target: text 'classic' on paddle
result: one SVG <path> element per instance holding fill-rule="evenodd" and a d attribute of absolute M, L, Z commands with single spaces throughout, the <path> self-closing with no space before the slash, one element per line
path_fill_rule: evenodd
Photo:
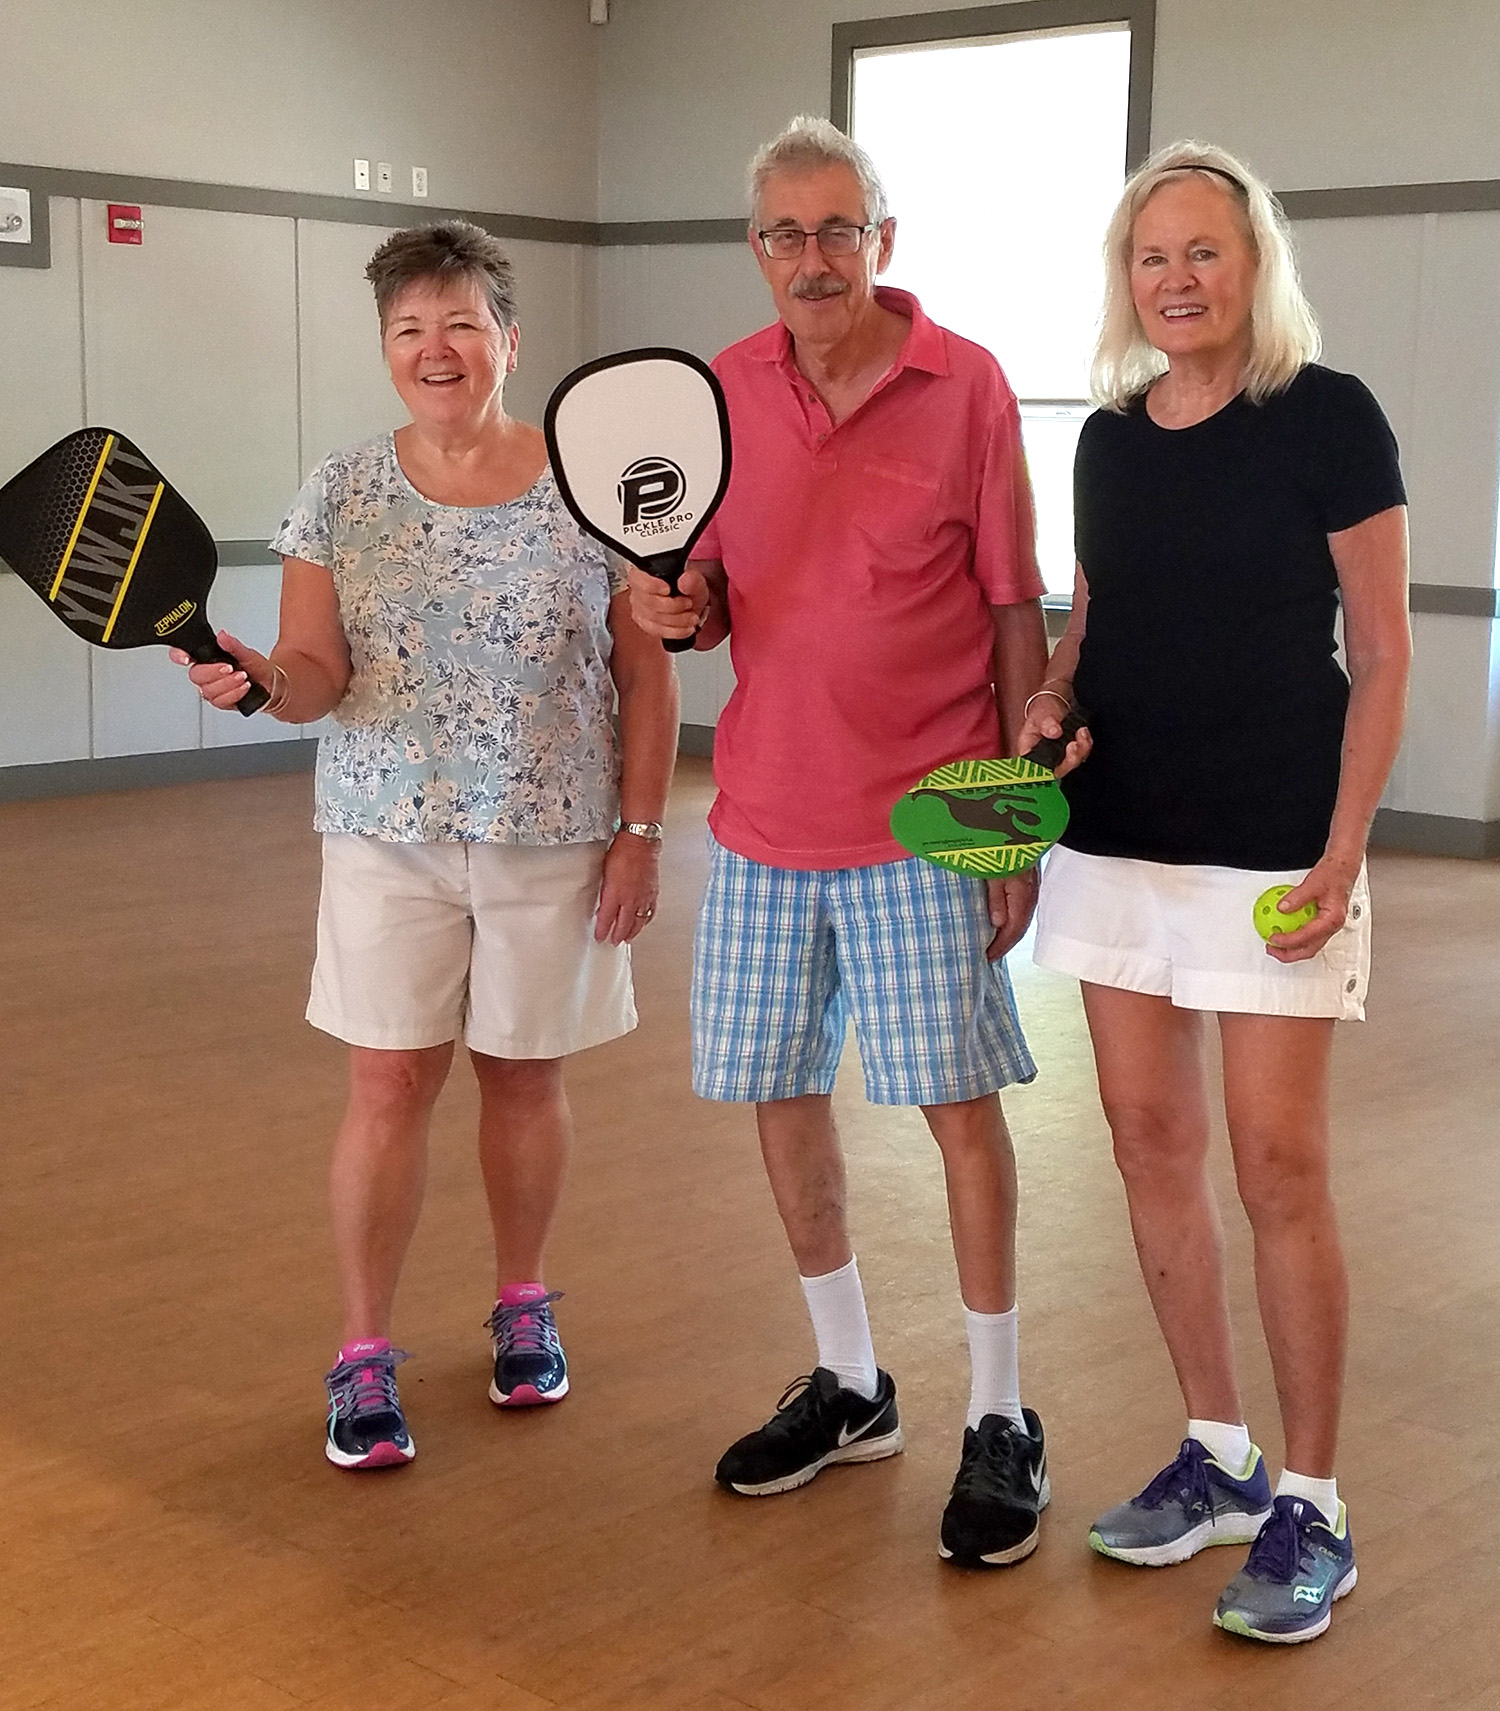
<path fill-rule="evenodd" d="M 615 353 L 577 368 L 558 385 L 545 408 L 544 433 L 557 487 L 571 514 L 589 534 L 677 591 L 677 580 L 726 491 L 730 477 L 731 453 L 728 413 L 718 380 L 704 362 L 687 352 L 662 346 Z M 671 652 L 692 648 L 691 637 L 665 641 Z"/>
<path fill-rule="evenodd" d="M 54 445 L 0 489 L 0 561 L 38 594 L 58 619 L 83 640 L 107 649 L 130 649 L 153 644 L 181 647 L 196 663 L 239 663 L 219 647 L 205 610 L 218 565 L 215 544 L 205 524 L 133 443 L 113 429 L 95 427 L 79 430 Z M 266 703 L 267 692 L 253 683 L 236 708 L 247 717 Z"/>

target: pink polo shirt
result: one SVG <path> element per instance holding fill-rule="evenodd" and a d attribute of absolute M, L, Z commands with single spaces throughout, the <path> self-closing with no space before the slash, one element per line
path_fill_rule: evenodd
<path fill-rule="evenodd" d="M 913 323 L 894 366 L 865 403 L 838 426 L 793 362 L 790 335 L 780 322 L 724 350 L 713 364 L 726 393 L 733 437 L 733 475 L 722 507 L 694 550 L 694 558 L 721 560 L 727 576 L 736 687 L 717 725 L 713 763 L 719 794 L 708 819 L 719 842 L 745 857 L 782 868 L 829 869 L 902 859 L 887 822 L 895 799 L 928 769 L 951 760 L 998 754 L 1001 741 L 993 688 L 993 606 L 1031 600 L 1044 592 L 1035 557 L 1033 510 L 1015 397 L 992 354 L 931 322 L 909 293 L 880 287 L 877 300 Z"/>

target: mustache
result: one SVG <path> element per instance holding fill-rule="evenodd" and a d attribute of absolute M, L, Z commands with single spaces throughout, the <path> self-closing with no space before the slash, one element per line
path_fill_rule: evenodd
<path fill-rule="evenodd" d="M 822 300 L 847 293 L 849 289 L 848 282 L 833 275 L 822 275 L 809 278 L 795 278 L 789 288 L 789 295 L 798 299 L 812 301 Z"/>

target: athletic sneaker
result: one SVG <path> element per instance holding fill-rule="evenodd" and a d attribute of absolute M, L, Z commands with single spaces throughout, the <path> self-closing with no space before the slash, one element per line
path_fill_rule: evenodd
<path fill-rule="evenodd" d="M 1244 1568 L 1236 1575 L 1220 1598 L 1214 1618 L 1215 1625 L 1239 1635 L 1272 1643 L 1293 1644 L 1313 1639 L 1328 1629 L 1333 1603 L 1353 1590 L 1358 1577 L 1344 1502 L 1339 1502 L 1336 1526 L 1330 1527 L 1322 1512 L 1307 1500 L 1281 1495 L 1275 1499 L 1274 1511 L 1257 1536 Z"/>
<path fill-rule="evenodd" d="M 1178 1456 L 1136 1497 L 1108 1511 L 1090 1529 L 1089 1544 L 1096 1552 L 1134 1565 L 1158 1567 L 1185 1561 L 1207 1546 L 1251 1543 L 1272 1512 L 1271 1490 L 1261 1451 L 1253 1446 L 1252 1468 L 1243 1479 L 1232 1475 L 1196 1438 L 1184 1438 Z"/>
<path fill-rule="evenodd" d="M 1051 1500 L 1042 1422 L 1033 1411 L 1024 1408 L 1025 1429 L 1003 1414 L 984 1415 L 977 1428 L 965 1428 L 961 1463 L 941 1522 L 939 1555 L 961 1567 L 980 1568 L 1015 1563 L 1033 1552 L 1039 1538 L 1039 1514 Z"/>
<path fill-rule="evenodd" d="M 339 1360 L 326 1376 L 329 1404 L 325 1453 L 329 1461 L 342 1468 L 364 1469 L 403 1465 L 415 1456 L 415 1448 L 401 1410 L 394 1373 L 395 1366 L 410 1358 L 407 1352 L 393 1348 L 387 1339 L 371 1339 L 349 1343 L 339 1350 Z"/>
<path fill-rule="evenodd" d="M 558 1402 L 569 1392 L 567 1365 L 551 1304 L 561 1298 L 562 1291 L 546 1292 L 540 1284 L 513 1284 L 504 1286 L 501 1298 L 487 1322 L 493 1341 L 494 1370 L 488 1395 L 497 1406 L 519 1407 Z"/>
<path fill-rule="evenodd" d="M 818 1366 L 812 1374 L 795 1379 L 777 1403 L 776 1412 L 765 1426 L 735 1442 L 719 1461 L 714 1477 L 724 1489 L 748 1496 L 775 1495 L 805 1485 L 830 1463 L 875 1461 L 899 1453 L 905 1446 L 897 1415 L 894 1381 L 883 1370 L 877 1373 L 877 1391 L 873 1401 L 841 1386 L 834 1372 Z"/>

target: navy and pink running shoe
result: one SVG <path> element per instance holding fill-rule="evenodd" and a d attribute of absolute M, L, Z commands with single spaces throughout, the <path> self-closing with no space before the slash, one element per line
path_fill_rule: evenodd
<path fill-rule="evenodd" d="M 498 1407 L 523 1407 L 558 1402 L 569 1392 L 567 1366 L 551 1304 L 560 1298 L 562 1292 L 548 1292 L 538 1283 L 507 1284 L 486 1325 L 493 1339 L 494 1372 L 488 1395 Z"/>
<path fill-rule="evenodd" d="M 335 1466 L 359 1470 L 403 1465 L 413 1459 L 416 1451 L 401 1410 L 394 1373 L 395 1366 L 411 1357 L 384 1338 L 356 1341 L 341 1347 L 336 1365 L 326 1374 L 329 1402 L 325 1455 Z"/>

